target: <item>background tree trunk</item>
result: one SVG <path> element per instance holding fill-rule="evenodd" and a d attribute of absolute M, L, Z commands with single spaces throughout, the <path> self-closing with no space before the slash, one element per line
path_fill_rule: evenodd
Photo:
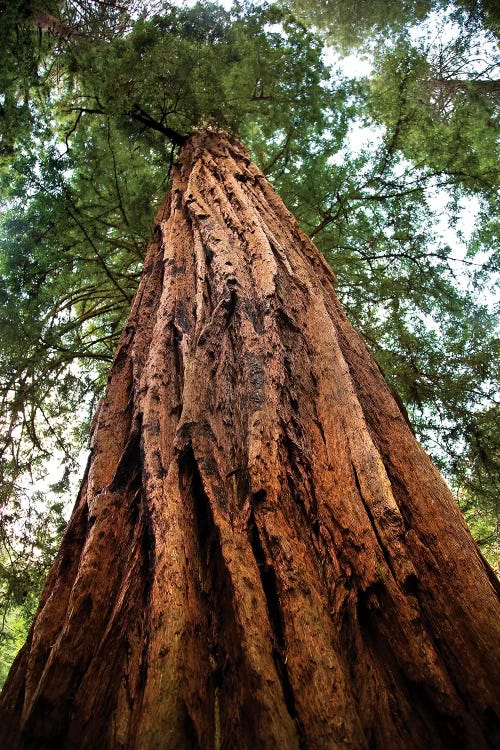
<path fill-rule="evenodd" d="M 1 741 L 4 748 L 227 748 L 315 748 L 482 748 L 495 746 L 495 680 L 498 673 L 498 584 L 480 555 L 445 484 L 418 443 L 363 341 L 348 323 L 333 290 L 333 273 L 240 145 L 225 135 L 202 131 L 186 141 L 174 170 L 172 188 L 159 213 L 141 284 L 111 370 L 107 392 L 96 417 L 89 466 L 62 547 L 51 572 L 28 641 L 13 666 L 2 697 Z"/>

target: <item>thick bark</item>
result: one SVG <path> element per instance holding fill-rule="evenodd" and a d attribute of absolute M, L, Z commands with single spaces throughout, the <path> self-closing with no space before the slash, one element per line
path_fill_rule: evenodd
<path fill-rule="evenodd" d="M 107 392 L 96 418 L 88 472 L 26 645 L 15 662 L 3 693 L 0 744 L 7 748 L 249 749 L 402 748 L 494 748 L 496 740 L 499 606 L 495 579 L 480 555 L 445 484 L 417 442 L 365 344 L 348 323 L 333 290 L 333 273 L 240 145 L 220 133 L 194 134 L 181 149 L 170 192 L 160 211 L 141 283 L 111 371 Z"/>

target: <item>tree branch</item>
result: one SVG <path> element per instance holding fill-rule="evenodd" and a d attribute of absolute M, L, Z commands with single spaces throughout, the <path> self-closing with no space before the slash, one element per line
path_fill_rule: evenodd
<path fill-rule="evenodd" d="M 167 136 L 175 146 L 182 146 L 187 140 L 188 136 L 180 133 L 156 120 L 143 110 L 139 105 L 135 104 L 132 109 L 126 112 L 125 114 L 140 123 Z"/>
<path fill-rule="evenodd" d="M 500 95 L 500 80 L 496 79 L 485 80 L 473 79 L 457 79 L 431 78 L 428 83 L 431 91 L 439 90 L 445 91 L 449 94 L 453 94 L 459 91 L 474 91 L 478 93 L 487 94 L 496 97 Z"/>
<path fill-rule="evenodd" d="M 58 19 L 40 8 L 36 7 L 31 9 L 31 20 L 41 31 L 45 31 L 55 37 L 68 41 L 76 35 L 74 30 Z"/>

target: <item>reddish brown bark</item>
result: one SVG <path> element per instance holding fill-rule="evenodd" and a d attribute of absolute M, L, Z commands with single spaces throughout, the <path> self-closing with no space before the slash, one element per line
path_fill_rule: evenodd
<path fill-rule="evenodd" d="M 223 135 L 207 132 L 193 135 L 182 148 L 170 192 L 160 212 L 141 283 L 111 371 L 107 392 L 97 416 L 88 471 L 59 555 L 52 570 L 27 644 L 16 660 L 3 693 L 0 739 L 7 748 L 247 749 L 404 748 L 487 748 L 496 743 L 499 605 L 496 580 L 481 557 L 446 486 L 415 439 L 366 346 L 346 320 L 334 292 L 332 272 L 240 145 Z"/>

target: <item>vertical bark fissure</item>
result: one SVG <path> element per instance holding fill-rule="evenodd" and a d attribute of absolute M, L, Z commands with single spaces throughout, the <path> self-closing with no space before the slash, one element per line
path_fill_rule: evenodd
<path fill-rule="evenodd" d="M 215 746 L 230 747 L 231 739 L 236 727 L 224 721 L 224 711 L 228 717 L 232 712 L 222 703 L 237 699 L 238 686 L 235 682 L 236 671 L 243 665 L 238 664 L 239 650 L 238 628 L 234 609 L 232 584 L 221 549 L 220 533 L 217 527 L 209 499 L 205 491 L 199 465 L 191 443 L 188 443 L 179 457 L 179 473 L 184 490 L 184 496 L 193 513 L 198 554 L 198 577 L 206 627 L 205 637 L 208 641 L 202 645 L 208 648 L 211 673 L 199 676 L 202 681 L 206 679 L 209 692 L 209 701 L 213 711 L 211 722 L 212 739 Z M 244 724 L 247 717 L 241 717 Z"/>
<path fill-rule="evenodd" d="M 383 678 L 389 701 L 394 722 L 401 738 L 401 742 L 410 743 L 406 723 L 408 709 L 412 713 L 414 720 L 414 738 L 419 737 L 415 747 L 427 745 L 438 750 L 449 748 L 462 747 L 460 739 L 465 729 L 461 716 L 455 712 L 446 712 L 440 708 L 432 691 L 423 676 L 420 680 L 411 678 L 402 667 L 396 655 L 390 639 L 391 631 L 390 612 L 392 608 L 386 588 L 382 582 L 373 584 L 368 590 L 358 592 L 357 617 L 364 640 Z"/>
<path fill-rule="evenodd" d="M 110 597 L 111 613 L 104 621 L 102 634 L 75 697 L 75 705 L 88 703 L 88 694 L 93 695 L 90 711 L 87 707 L 85 725 L 79 719 L 76 708 L 69 727 L 70 745 L 92 749 L 106 743 L 107 732 L 116 738 L 116 746 L 121 746 L 124 740 L 124 732 L 130 740 L 134 732 L 134 715 L 140 708 L 144 688 L 147 680 L 149 639 L 150 639 L 148 612 L 155 566 L 155 539 L 144 487 L 144 460 L 142 444 L 143 419 L 140 412 L 133 418 L 130 433 L 108 490 L 122 498 L 123 506 L 127 509 L 126 524 L 128 539 L 122 541 L 126 562 L 122 567 L 122 579 Z M 135 689 L 132 695 L 130 679 L 130 653 L 134 636 L 140 644 L 138 658 L 138 673 L 134 675 Z M 127 719 L 117 711 L 121 693 L 125 695 L 128 714 Z M 108 717 L 114 718 L 111 725 Z"/>
<path fill-rule="evenodd" d="M 328 576 L 334 569 L 333 559 L 326 540 L 322 534 L 319 508 L 314 486 L 312 469 L 308 459 L 302 462 L 300 469 L 296 452 L 301 450 L 297 443 L 289 439 L 285 433 L 283 441 L 286 454 L 284 464 L 286 468 L 286 477 L 289 493 L 299 513 L 296 532 L 298 537 L 303 539 L 310 547 L 313 554 L 314 567 L 328 597 L 329 603 L 332 604 L 331 597 L 331 586 L 328 580 Z M 309 507 L 306 507 L 306 496 Z"/>
<path fill-rule="evenodd" d="M 183 406 L 182 399 L 182 394 L 184 386 L 184 363 L 181 349 L 182 333 L 178 329 L 174 322 L 170 323 L 171 335 L 171 342 L 175 371 L 177 376 L 178 388 L 177 390 L 178 394 L 177 404 L 172 405 L 172 409 L 178 410 L 178 417 L 180 420 Z"/>
<path fill-rule="evenodd" d="M 404 593 L 414 597 L 418 605 L 422 628 L 439 658 L 446 675 L 446 679 L 459 700 L 465 713 L 468 703 L 467 684 L 459 679 L 457 671 L 453 668 L 456 658 L 446 642 L 438 637 L 433 626 L 433 617 L 434 613 L 430 602 L 426 600 L 418 576 L 405 579 L 402 589 Z M 456 741 L 458 746 L 461 734 L 465 729 L 460 715 L 443 717 L 447 733 Z M 500 716 L 490 707 L 486 707 L 484 721 L 486 721 L 486 716 L 490 711 L 491 724 L 489 731 L 492 737 L 496 732 L 500 744 Z M 397 494 L 405 489 L 386 467 L 396 500 L 401 501 Z M 427 694 L 422 693 L 426 686 L 422 686 L 418 700 L 430 710 L 432 706 L 432 698 Z M 500 593 L 500 585 L 498 579 L 493 573 L 495 590 Z M 408 680 L 409 689 L 416 691 L 420 688 Z M 404 507 L 405 503 L 400 504 Z"/>
<path fill-rule="evenodd" d="M 283 612 L 280 601 L 277 583 L 276 573 L 273 566 L 267 561 L 253 509 L 252 509 L 249 516 L 248 528 L 251 546 L 259 572 L 266 603 L 271 631 L 273 635 L 272 652 L 277 674 L 280 682 L 286 707 L 290 716 L 295 724 L 301 750 L 306 750 L 307 742 L 303 725 L 297 713 L 295 698 L 287 664 L 286 643 Z"/>
<path fill-rule="evenodd" d="M 41 649 L 39 644 L 35 654 L 31 651 L 38 621 L 46 619 L 46 608 L 57 607 L 59 612 L 65 612 L 74 582 L 77 575 L 81 556 L 88 530 L 88 505 L 86 499 L 89 464 L 86 466 L 85 477 L 75 507 L 64 536 L 65 543 L 57 556 L 45 586 L 36 616 L 25 644 L 14 661 L 13 669 L 17 668 L 24 676 L 18 685 L 14 685 L 14 699 L 19 718 L 24 712 L 29 713 L 27 707 L 28 692 L 29 682 L 41 679 L 44 668 L 63 625 L 53 617 L 47 628 L 46 647 Z M 4 747 L 17 746 L 14 738 L 10 739 L 9 732 L 13 733 L 15 728 L 12 724 L 7 730 Z M 29 736 L 23 727 L 23 735 Z"/>
<path fill-rule="evenodd" d="M 148 674 L 148 663 L 151 635 L 150 621 L 148 615 L 153 585 L 155 565 L 155 549 L 156 543 L 152 519 L 144 489 L 139 496 L 140 518 L 142 529 L 142 557 L 144 568 L 142 574 L 145 582 L 143 595 L 144 603 L 144 613 L 142 621 L 142 647 L 140 655 L 136 704 L 135 709 L 138 717 L 142 702 Z M 130 733 L 135 733 L 136 727 L 133 719 Z"/>
<path fill-rule="evenodd" d="M 364 497 L 362 490 L 361 485 L 356 467 L 354 463 L 351 463 L 356 487 L 360 499 L 366 512 L 377 541 L 378 546 L 382 553 L 388 568 L 395 582 L 399 584 L 396 573 L 393 567 L 389 551 L 388 551 L 384 542 L 382 539 L 368 501 Z"/>

